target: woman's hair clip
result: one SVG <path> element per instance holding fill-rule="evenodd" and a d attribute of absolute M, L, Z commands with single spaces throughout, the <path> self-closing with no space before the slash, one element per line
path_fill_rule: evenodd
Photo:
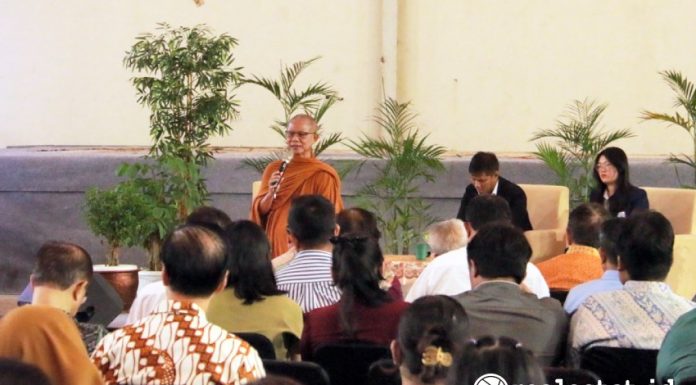
<path fill-rule="evenodd" d="M 450 367 L 452 363 L 452 355 L 448 352 L 443 351 L 441 347 L 431 346 L 426 347 L 422 355 L 421 361 L 423 365 L 428 366 L 437 366 Z"/>
<path fill-rule="evenodd" d="M 338 244 L 346 245 L 349 244 L 352 246 L 354 246 L 358 244 L 367 240 L 367 237 L 361 236 L 351 236 L 347 237 L 343 236 L 334 236 L 330 238 L 330 242 L 335 245 Z"/>

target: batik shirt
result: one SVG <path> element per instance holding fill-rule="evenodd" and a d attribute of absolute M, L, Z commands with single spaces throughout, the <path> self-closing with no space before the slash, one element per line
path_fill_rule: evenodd
<path fill-rule="evenodd" d="M 679 317 L 694 307 L 694 303 L 673 293 L 666 283 L 653 281 L 628 281 L 621 290 L 599 293 L 590 296 L 579 307 L 571 321 L 571 345 L 574 352 L 592 346 L 623 347 L 641 349 L 659 349 L 666 334 Z"/>
<path fill-rule="evenodd" d="M 244 341 L 221 328 L 208 322 L 201 308 L 192 303 L 173 301 L 169 300 L 160 304 L 152 314 L 139 322 L 116 331 L 106 336 L 97 347 L 91 359 L 101 372 L 106 384 L 145 384 L 158 383 L 162 385 L 245 384 L 265 375 L 262 363 L 256 351 Z"/>

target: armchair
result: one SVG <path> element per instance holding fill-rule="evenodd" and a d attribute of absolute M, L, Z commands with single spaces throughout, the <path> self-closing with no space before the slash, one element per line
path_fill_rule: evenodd
<path fill-rule="evenodd" d="M 537 263 L 563 253 L 566 246 L 566 230 L 568 222 L 569 208 L 569 190 L 566 186 L 546 185 L 520 184 L 527 197 L 527 209 L 533 230 L 524 232 L 532 248 L 532 262 Z"/>

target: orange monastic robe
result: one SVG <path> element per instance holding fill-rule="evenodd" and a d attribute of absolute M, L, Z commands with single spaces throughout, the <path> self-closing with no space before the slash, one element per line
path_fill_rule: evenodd
<path fill-rule="evenodd" d="M 253 201 L 250 217 L 253 221 L 264 227 L 272 246 L 272 256 L 276 257 L 288 250 L 287 219 L 292 199 L 298 196 L 315 194 L 323 196 L 333 203 L 337 213 L 343 209 L 343 204 L 341 196 L 341 184 L 339 176 L 331 166 L 315 158 L 293 158 L 286 168 L 274 201 L 273 201 L 269 212 L 263 216 L 259 213 L 259 203 L 269 191 L 269 180 L 273 172 L 278 170 L 282 161 L 274 161 L 265 169 L 262 179 L 260 191 Z"/>

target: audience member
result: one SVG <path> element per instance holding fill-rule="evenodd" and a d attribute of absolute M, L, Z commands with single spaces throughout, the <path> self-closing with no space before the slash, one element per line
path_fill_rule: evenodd
<path fill-rule="evenodd" d="M 449 385 L 475 385 L 480 377 L 493 374 L 503 379 L 505 384 L 547 384 L 543 369 L 535 358 L 533 352 L 515 340 L 507 337 L 497 337 L 486 336 L 470 342 L 465 348 L 461 359 L 457 361 L 456 367 L 452 372 L 449 381 Z"/>
<path fill-rule="evenodd" d="M 315 349 L 323 343 L 336 342 L 343 340 L 358 340 L 387 346 L 396 334 L 398 321 L 403 311 L 407 308 L 408 304 L 401 299 L 395 299 L 379 286 L 383 279 L 381 270 L 384 259 L 377 240 L 368 234 L 354 233 L 331 238 L 334 245 L 332 257 L 332 273 L 335 284 L 342 292 L 338 303 L 311 311 L 306 316 L 301 342 L 301 351 L 303 360 L 311 360 Z"/>
<path fill-rule="evenodd" d="M 485 225 L 492 223 L 504 223 L 511 224 L 512 215 L 509 207 L 506 201 L 499 197 L 489 195 L 485 196 L 476 197 L 471 201 L 466 214 L 467 222 L 465 222 L 470 239 Z M 525 290 L 534 294 L 539 298 L 545 298 L 550 296 L 550 291 L 548 286 L 541 273 L 533 263 L 528 262 L 526 266 L 526 274 L 521 286 Z M 471 281 L 465 278 L 457 281 L 461 288 L 461 293 L 471 289 Z"/>
<path fill-rule="evenodd" d="M 435 223 L 426 229 L 427 242 L 435 259 L 428 264 L 411 287 L 406 297 L 406 301 L 411 302 L 423 296 L 437 294 L 452 295 L 460 293 L 470 288 L 470 282 L 463 283 L 460 281 L 468 281 L 469 274 L 466 247 L 468 236 L 463 222 L 457 218 Z"/>
<path fill-rule="evenodd" d="M 159 304 L 152 314 L 133 325 L 127 326 L 108 335 L 101 341 L 93 355 L 93 362 L 99 368 L 107 385 L 127 383 L 132 384 L 142 384 L 156 382 L 180 384 L 242 384 L 264 376 L 264 369 L 257 352 L 244 341 L 207 320 L 205 314 L 213 294 L 222 291 L 226 284 L 226 243 L 216 232 L 202 226 L 186 225 L 173 230 L 165 239 L 160 256 L 164 266 L 163 281 L 167 289 L 168 301 Z"/>
<path fill-rule="evenodd" d="M 93 272 L 91 257 L 82 247 L 71 243 L 50 241 L 41 246 L 37 254 L 37 262 L 30 278 L 34 291 L 32 304 L 20 307 L 11 311 L 0 320 L 0 357 L 16 360 L 36 366 L 57 385 L 90 385 L 102 383 L 99 373 L 91 363 L 74 317 L 79 307 L 84 301 L 88 284 Z"/>
<path fill-rule="evenodd" d="M 505 336 L 517 339 L 534 352 L 542 364 L 551 365 L 559 361 L 562 356 L 567 330 L 567 316 L 557 300 L 550 298 L 539 299 L 534 295 L 523 291 L 520 286 L 525 274 L 527 264 L 531 255 L 531 248 L 523 233 L 518 229 L 508 224 L 495 223 L 483 226 L 469 242 L 468 252 L 470 275 L 473 289 L 453 297 L 462 304 L 469 318 L 471 336 L 493 335 L 497 337 Z"/>
<path fill-rule="evenodd" d="M 627 217 L 636 211 L 643 211 L 649 209 L 649 204 L 646 191 L 635 186 L 630 183 L 629 172 L 629 166 L 626 154 L 622 149 L 615 147 L 608 147 L 601 151 L 597 156 L 595 162 L 595 169 L 593 173 L 593 177 L 597 186 L 590 194 L 590 202 L 601 204 L 605 206 L 612 216 L 621 217 Z"/>
<path fill-rule="evenodd" d="M 290 241 L 298 252 L 292 261 L 282 269 L 276 272 L 277 285 L 279 289 L 287 292 L 289 297 L 299 304 L 305 313 L 317 308 L 331 305 L 339 300 L 341 293 L 334 285 L 331 273 L 331 252 L 333 248 L 330 239 L 337 231 L 335 219 L 334 205 L 325 198 L 319 195 L 305 195 L 294 199 L 289 213 L 287 230 Z"/>
<path fill-rule="evenodd" d="M 681 384 L 683 380 L 696 378 L 696 308 L 686 313 L 677 319 L 666 335 L 660 349 L 657 359 L 657 384 L 667 384 L 669 379 L 673 379 L 675 384 Z"/>
<path fill-rule="evenodd" d="M 162 280 L 158 280 L 138 290 L 137 295 L 129 311 L 126 324 L 132 324 L 151 314 L 161 303 L 167 301 L 167 295 L 165 286 Z M 186 219 L 187 224 L 203 226 L 217 232 L 221 233 L 232 221 L 226 213 L 219 209 L 209 206 L 201 206 L 194 210 Z"/>
<path fill-rule="evenodd" d="M 624 218 L 610 218 L 602 223 L 600 234 L 600 243 L 599 252 L 604 272 L 601 278 L 584 283 L 577 286 L 570 290 L 564 304 L 565 311 L 569 314 L 573 313 L 587 297 L 596 293 L 617 290 L 624 287 L 619 278 L 618 263 L 618 240 L 622 230 Z"/>
<path fill-rule="evenodd" d="M 403 385 L 444 384 L 452 366 L 456 364 L 469 335 L 467 314 L 460 304 L 450 297 L 442 295 L 422 297 L 413 302 L 409 308 L 405 311 L 399 323 L 398 336 L 391 344 L 392 357 L 395 363 L 399 368 Z"/>
<path fill-rule="evenodd" d="M 694 307 L 693 303 L 673 293 L 667 284 L 663 282 L 669 271 L 673 261 L 672 257 L 674 238 L 672 226 L 662 214 L 653 211 L 634 214 L 626 220 L 618 242 L 618 268 L 623 289 L 591 295 L 580 306 L 572 318 L 570 339 L 572 359 L 577 362 L 578 353 L 591 346 L 604 346 L 643 349 L 659 349 L 666 332 L 679 317 Z"/>
<path fill-rule="evenodd" d="M 338 213 L 336 219 L 339 230 L 339 235 L 354 233 L 358 233 L 365 234 L 379 241 L 381 237 L 381 233 L 378 227 L 377 219 L 373 213 L 363 208 L 356 207 L 345 209 Z M 382 282 L 382 287 L 388 286 L 388 293 L 393 297 L 397 299 L 403 299 L 403 293 L 401 283 L 395 274 L 391 283 Z"/>
<path fill-rule="evenodd" d="M 537 266 L 551 289 L 567 291 L 580 284 L 591 280 L 600 278 L 602 274 L 602 264 L 598 249 L 599 245 L 601 225 L 608 216 L 608 212 L 600 204 L 587 203 L 579 206 L 572 210 L 570 214 L 566 234 L 570 247 L 562 254 L 541 262 Z"/>
<path fill-rule="evenodd" d="M 474 197 L 482 195 L 497 195 L 504 199 L 509 205 L 512 215 L 512 223 L 524 231 L 532 230 L 527 210 L 527 200 L 526 195 L 522 189 L 517 185 L 504 178 L 499 176 L 499 163 L 495 154 L 488 152 L 478 152 L 472 157 L 468 168 L 472 183 L 468 185 L 462 198 L 457 217 L 466 222 L 466 213 L 468 205 Z"/>
<path fill-rule="evenodd" d="M 278 360 L 289 356 L 284 344 L 283 333 L 291 333 L 299 341 L 303 326 L 302 311 L 299 305 L 285 295 L 277 287 L 270 260 L 270 244 L 263 229 L 252 221 L 241 220 L 229 225 L 225 231 L 230 248 L 227 264 L 229 275 L 226 289 L 212 298 L 207 314 L 209 321 L 233 333 L 243 332 L 260 333 L 273 342 Z"/>
<path fill-rule="evenodd" d="M 340 234 L 351 233 L 361 233 L 372 237 L 378 241 L 381 237 L 381 233 L 378 228 L 377 219 L 373 213 L 365 209 L 357 207 L 342 210 L 342 211 L 337 214 L 336 221 L 339 227 Z"/>
<path fill-rule="evenodd" d="M 36 366 L 19 361 L 10 359 L 0 359 L 0 385 L 52 385 L 52 383 L 44 373 Z"/>

